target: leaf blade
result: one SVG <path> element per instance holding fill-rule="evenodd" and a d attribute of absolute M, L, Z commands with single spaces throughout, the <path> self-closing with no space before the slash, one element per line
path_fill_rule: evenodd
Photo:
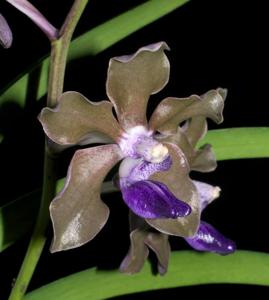
<path fill-rule="evenodd" d="M 0 208 L 0 252 L 4 251 L 7 248 L 22 237 L 28 232 L 29 232 L 33 225 L 35 220 L 34 216 L 38 215 L 37 214 L 41 195 L 41 189 L 29 193 L 1 207 Z"/>
<path fill-rule="evenodd" d="M 94 300 L 101 299 L 106 299 L 115 296 L 146 291 L 202 284 L 223 283 L 244 284 L 269 285 L 268 273 L 269 261 L 269 255 L 264 253 L 245 251 L 240 251 L 228 256 L 221 256 L 210 253 L 203 254 L 192 251 L 180 251 L 171 253 L 169 272 L 163 277 L 152 275 L 148 261 L 140 273 L 129 276 L 125 274 L 121 274 L 118 270 L 112 271 L 99 271 L 95 268 L 89 269 L 60 279 L 31 292 L 25 296 L 25 300 L 48 299 L 69 300 L 73 299 L 80 300 L 90 299 Z"/>
<path fill-rule="evenodd" d="M 260 158 L 264 158 L 269 157 L 269 127 L 245 127 L 243 128 L 235 128 L 212 130 L 208 131 L 208 132 L 204 139 L 200 142 L 198 146 L 208 143 L 212 145 L 212 148 L 216 155 L 218 161 L 225 160 L 239 159 Z"/>

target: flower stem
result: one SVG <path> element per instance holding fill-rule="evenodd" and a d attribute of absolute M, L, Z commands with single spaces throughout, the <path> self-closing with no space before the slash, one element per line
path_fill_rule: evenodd
<path fill-rule="evenodd" d="M 46 241 L 46 236 L 45 234 L 49 219 L 49 205 L 55 194 L 57 174 L 56 170 L 57 166 L 57 156 L 53 154 L 50 148 L 50 144 L 46 140 L 45 145 L 43 182 L 41 203 L 37 220 L 26 254 L 14 286 L 12 289 L 9 300 L 19 300 L 23 298 L 38 262 Z M 81 15 L 89 0 L 75 0 L 73 5 L 60 31 L 59 37 L 55 40 L 51 42 L 51 52 L 49 78 L 48 87 L 47 106 L 53 107 L 57 104 L 57 100 L 63 91 L 64 76 L 67 56 L 72 35 Z"/>
<path fill-rule="evenodd" d="M 56 164 L 54 160 L 45 152 L 44 170 L 44 174 L 43 187 L 42 198 L 38 216 L 36 224 L 24 259 L 19 273 L 14 286 L 12 289 L 9 299 L 12 300 L 17 300 L 21 299 L 25 293 L 41 254 L 46 241 L 45 231 L 47 226 L 48 220 L 48 206 L 50 201 L 54 196 L 56 181 L 56 176 L 54 170 Z"/>

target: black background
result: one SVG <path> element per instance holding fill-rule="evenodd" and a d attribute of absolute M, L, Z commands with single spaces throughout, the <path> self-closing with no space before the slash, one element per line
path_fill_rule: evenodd
<path fill-rule="evenodd" d="M 215 1 L 201 0 L 191 2 L 128 37 L 95 57 L 85 58 L 68 65 L 66 76 L 65 90 L 78 90 L 93 101 L 105 99 L 105 84 L 107 64 L 110 57 L 132 53 L 142 46 L 162 40 L 167 42 L 171 49 L 168 54 L 171 65 L 171 79 L 163 91 L 153 97 L 148 111 L 152 111 L 159 101 L 166 96 L 184 97 L 194 93 L 201 94 L 212 88 L 223 87 L 228 88 L 229 92 L 224 113 L 225 121 L 217 128 L 269 126 L 267 81 L 268 77 L 268 15 L 261 1 Z M 221 186 L 222 192 L 220 199 L 211 205 L 204 214 L 203 219 L 217 227 L 222 233 L 236 241 L 239 249 L 243 249 L 269 252 L 268 225 L 268 158 L 219 162 L 218 170 L 209 174 L 193 173 L 191 177 Z M 6 136 L 0 147 L 1 205 L 40 186 L 42 181 L 43 133 L 35 117 L 45 102 L 31 103 L 23 110 L 10 99 L 10 103 L 0 105 L 0 131 Z M 90 243 L 78 249 L 52 255 L 48 252 L 49 242 L 46 247 L 33 278 L 30 289 L 34 288 L 68 274 L 97 265 L 100 269 L 112 269 L 117 268 L 128 249 L 128 214 L 119 194 L 115 193 L 103 199 L 111 209 L 110 219 L 100 234 Z M 14 41 L 12 48 L 8 50 L 0 49 L 0 89 L 38 59 L 49 51 L 49 44 L 42 32 L 23 15 L 7 3 L 1 1 L 0 8 L 1 12 L 7 19 L 13 31 Z M 104 0 L 91 0 L 75 33 L 77 35 L 144 1 Z M 268 291 L 268 289 L 254 286 L 210 285 L 146 293 L 138 296 L 142 299 L 162 299 L 168 296 L 172 299 L 176 299 L 183 295 L 205 294 L 213 299 L 217 294 L 230 295 L 236 292 L 244 293 Z M 5 299 L 13 279 L 16 275 L 26 249 L 29 237 L 25 238 L 1 254 L 0 281 L 0 299 Z M 33 1 L 55 26 L 59 27 L 73 1 L 40 1 Z M 187 245 L 179 238 L 170 238 L 173 250 L 188 249 Z M 65 174 L 69 159 L 72 154 L 70 150 L 61 161 L 63 175 Z M 209 129 L 218 127 L 209 121 Z M 51 240 L 51 228 L 48 234 Z M 127 299 L 136 299 L 137 295 Z"/>

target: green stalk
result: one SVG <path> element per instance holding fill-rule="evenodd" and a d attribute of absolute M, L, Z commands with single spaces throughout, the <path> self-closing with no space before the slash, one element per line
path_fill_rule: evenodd
<path fill-rule="evenodd" d="M 57 156 L 52 153 L 49 143 L 46 140 L 45 145 L 43 182 L 41 203 L 37 220 L 25 257 L 14 286 L 12 289 L 9 300 L 21 300 L 25 293 L 29 284 L 45 244 L 46 240 L 45 232 L 49 221 L 49 205 L 55 194 L 56 188 L 56 170 L 57 164 L 56 162 Z M 75 0 L 75 1 L 60 31 L 59 38 L 51 42 L 51 48 L 50 67 L 48 88 L 47 105 L 49 107 L 53 107 L 57 104 L 57 100 L 63 91 L 64 77 L 68 51 L 72 35 L 77 24 L 89 0 Z"/>
<path fill-rule="evenodd" d="M 38 216 L 36 224 L 25 256 L 19 273 L 14 286 L 12 289 L 9 300 L 18 300 L 22 299 L 26 291 L 36 266 L 38 262 L 46 241 L 45 231 L 47 226 L 49 213 L 48 212 L 48 207 L 50 202 L 53 197 L 55 192 L 56 182 L 56 176 L 54 171 L 55 167 L 55 160 L 48 155 L 46 150 L 45 152 L 44 169 L 44 173 L 43 188 L 41 202 Z"/>

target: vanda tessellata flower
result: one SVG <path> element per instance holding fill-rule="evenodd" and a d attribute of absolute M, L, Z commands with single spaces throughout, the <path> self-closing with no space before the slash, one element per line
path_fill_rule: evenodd
<path fill-rule="evenodd" d="M 159 271 L 162 275 L 167 269 L 170 250 L 168 235 L 184 237 L 188 244 L 200 251 L 208 251 L 224 254 L 232 253 L 235 249 L 234 243 L 222 235 L 210 225 L 200 220 L 202 210 L 211 202 L 218 197 L 220 189 L 204 183 L 191 180 L 189 174 L 191 170 L 207 172 L 216 169 L 216 160 L 209 144 L 196 150 L 197 142 L 203 137 L 207 129 L 207 117 L 218 123 L 221 123 L 226 90 L 221 88 L 210 91 L 201 96 L 193 95 L 187 98 L 165 98 L 157 107 L 147 122 L 146 110 L 149 97 L 162 89 L 168 82 L 170 66 L 164 51 L 169 49 L 165 42 L 160 42 L 142 48 L 132 55 L 112 58 L 109 63 L 106 87 L 107 94 L 110 101 L 92 102 L 77 92 L 66 92 L 60 97 L 58 106 L 54 108 L 44 108 L 39 117 L 45 132 L 50 139 L 60 145 L 82 145 L 96 143 L 105 144 L 76 151 L 70 165 L 64 189 L 55 197 L 50 206 L 50 212 L 54 230 L 54 238 L 51 249 L 52 252 L 78 247 L 94 238 L 106 223 L 110 209 L 100 200 L 101 185 L 110 169 L 121 161 L 116 183 L 122 192 L 123 199 L 130 210 L 130 235 L 131 245 L 128 253 L 121 265 L 121 270 L 130 273 L 138 272 L 142 267 L 150 249 L 156 253 L 159 263 Z M 115 118 L 111 108 L 115 108 Z"/>

